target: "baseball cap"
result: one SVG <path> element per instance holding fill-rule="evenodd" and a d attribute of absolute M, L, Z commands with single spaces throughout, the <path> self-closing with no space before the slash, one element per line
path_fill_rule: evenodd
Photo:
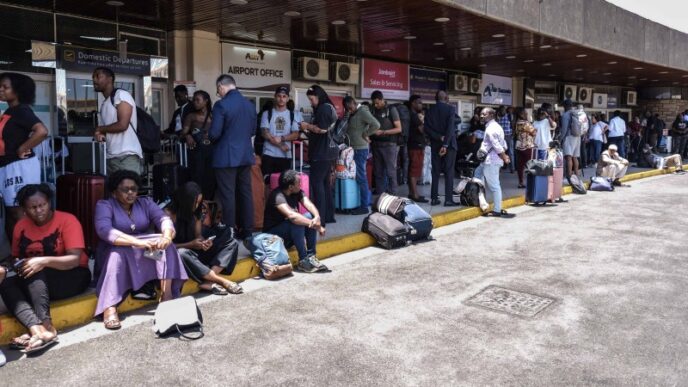
<path fill-rule="evenodd" d="M 285 95 L 289 96 L 289 88 L 285 86 L 278 86 L 275 91 L 275 95 L 278 94 L 287 94 Z"/>
<path fill-rule="evenodd" d="M 618 151 L 618 149 L 617 145 L 613 144 L 609 145 L 608 149 L 614 151 Z"/>
<path fill-rule="evenodd" d="M 371 95 L 371 100 L 382 99 L 384 99 L 383 93 L 379 90 L 375 90 Z"/>

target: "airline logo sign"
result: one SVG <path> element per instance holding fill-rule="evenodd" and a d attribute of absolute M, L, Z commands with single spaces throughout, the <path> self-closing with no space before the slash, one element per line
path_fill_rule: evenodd
<path fill-rule="evenodd" d="M 386 99 L 395 100 L 408 100 L 410 94 L 409 87 L 409 65 L 363 58 L 362 63 L 361 98 L 369 98 L 373 91 L 380 90 Z"/>
<path fill-rule="evenodd" d="M 224 71 L 228 74 L 233 76 L 236 81 L 239 88 L 243 89 L 262 90 L 273 91 L 279 86 L 289 86 L 291 82 L 291 51 L 245 46 L 226 43 L 222 43 L 222 64 Z"/>
<path fill-rule="evenodd" d="M 508 77 L 504 77 L 487 74 L 482 74 L 481 91 L 482 92 L 481 99 L 481 103 L 485 104 L 502 105 L 512 105 L 512 79 Z"/>

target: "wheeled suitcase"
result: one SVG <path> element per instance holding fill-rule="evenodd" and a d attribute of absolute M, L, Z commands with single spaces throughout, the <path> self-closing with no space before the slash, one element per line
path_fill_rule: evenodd
<path fill-rule="evenodd" d="M 87 173 L 65 174 L 58 177 L 56 183 L 56 194 L 57 210 L 67 212 L 72 214 L 78 219 L 82 226 L 87 251 L 89 254 L 94 252 L 98 244 L 99 238 L 95 230 L 94 220 L 96 203 L 105 198 L 105 178 L 103 174 L 95 173 L 96 168 L 96 153 L 95 151 L 96 143 L 93 143 L 93 167 L 94 173 Z M 100 162 L 102 172 L 106 172 L 106 152 L 104 143 L 99 143 L 101 159 Z"/>
<path fill-rule="evenodd" d="M 410 232 L 408 238 L 411 241 L 425 240 L 430 238 L 430 234 L 433 228 L 433 224 L 432 217 L 416 203 L 407 203 L 404 208 L 404 223 L 410 228 Z"/>
<path fill-rule="evenodd" d="M 562 192 L 564 169 L 562 168 L 558 168 L 554 167 L 553 170 L 553 175 L 548 177 L 549 186 L 548 189 L 548 200 L 552 202 L 561 198 L 562 196 Z"/>
<path fill-rule="evenodd" d="M 301 161 L 298 169 L 301 182 L 301 189 L 307 197 L 310 197 L 309 175 L 303 173 L 303 161 Z M 296 148 L 298 144 L 300 148 L 300 156 L 299 160 L 304 160 L 304 147 L 303 142 L 299 141 L 294 141 L 292 151 L 292 169 L 296 171 Z M 279 185 L 279 181 L 280 173 L 272 173 L 269 178 L 269 184 L 270 192 L 275 189 L 277 189 Z M 299 203 L 299 212 L 304 215 L 307 211 L 303 205 Z"/>
<path fill-rule="evenodd" d="M 549 176 L 539 176 L 528 173 L 526 183 L 526 202 L 540 204 L 540 203 L 545 204 L 548 200 Z"/>
<path fill-rule="evenodd" d="M 176 189 L 190 180 L 190 174 L 188 166 L 188 149 L 186 143 L 178 143 L 179 163 L 165 163 L 153 166 L 153 199 L 158 203 L 171 199 L 173 194 Z"/>
<path fill-rule="evenodd" d="M 405 206 L 409 200 L 403 198 L 388 194 L 383 192 L 377 199 L 374 203 L 373 206 L 374 211 L 384 214 L 390 215 L 400 221 L 404 221 L 404 215 L 403 211 Z"/>
<path fill-rule="evenodd" d="M 349 210 L 357 208 L 360 206 L 360 194 L 358 185 L 355 179 L 341 179 L 337 178 L 335 185 L 335 209 L 339 211 Z"/>
<path fill-rule="evenodd" d="M 375 212 L 365 218 L 362 225 L 362 231 L 370 234 L 376 240 L 378 244 L 387 249 L 391 249 L 406 246 L 408 243 L 409 230 L 407 226 L 391 216 Z"/>

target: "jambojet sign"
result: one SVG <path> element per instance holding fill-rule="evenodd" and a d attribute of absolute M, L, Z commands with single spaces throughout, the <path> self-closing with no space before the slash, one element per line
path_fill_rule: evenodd
<path fill-rule="evenodd" d="M 266 48 L 245 46 L 223 43 L 222 46 L 222 65 L 225 72 L 233 76 L 236 81 L 239 88 L 246 89 L 274 91 L 279 86 L 289 86 L 291 82 L 291 52 L 289 51 Z"/>
<path fill-rule="evenodd" d="M 482 90 L 481 103 L 485 104 L 502 105 L 512 105 L 512 78 L 498 76 L 487 74 L 482 74 L 481 89 Z"/>

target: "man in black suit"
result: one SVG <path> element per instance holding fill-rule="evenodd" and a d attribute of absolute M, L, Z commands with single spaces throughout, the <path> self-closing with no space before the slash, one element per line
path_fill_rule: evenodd
<path fill-rule="evenodd" d="M 453 201 L 454 168 L 456 159 L 457 146 L 456 133 L 455 108 L 448 104 L 448 97 L 445 91 L 440 90 L 436 94 L 436 104 L 429 109 L 425 118 L 424 128 L 426 133 L 430 138 L 432 157 L 432 164 L 431 205 L 435 206 L 440 204 L 438 191 L 440 172 L 444 172 L 445 182 L 445 195 L 444 206 L 457 206 L 460 204 Z"/>

